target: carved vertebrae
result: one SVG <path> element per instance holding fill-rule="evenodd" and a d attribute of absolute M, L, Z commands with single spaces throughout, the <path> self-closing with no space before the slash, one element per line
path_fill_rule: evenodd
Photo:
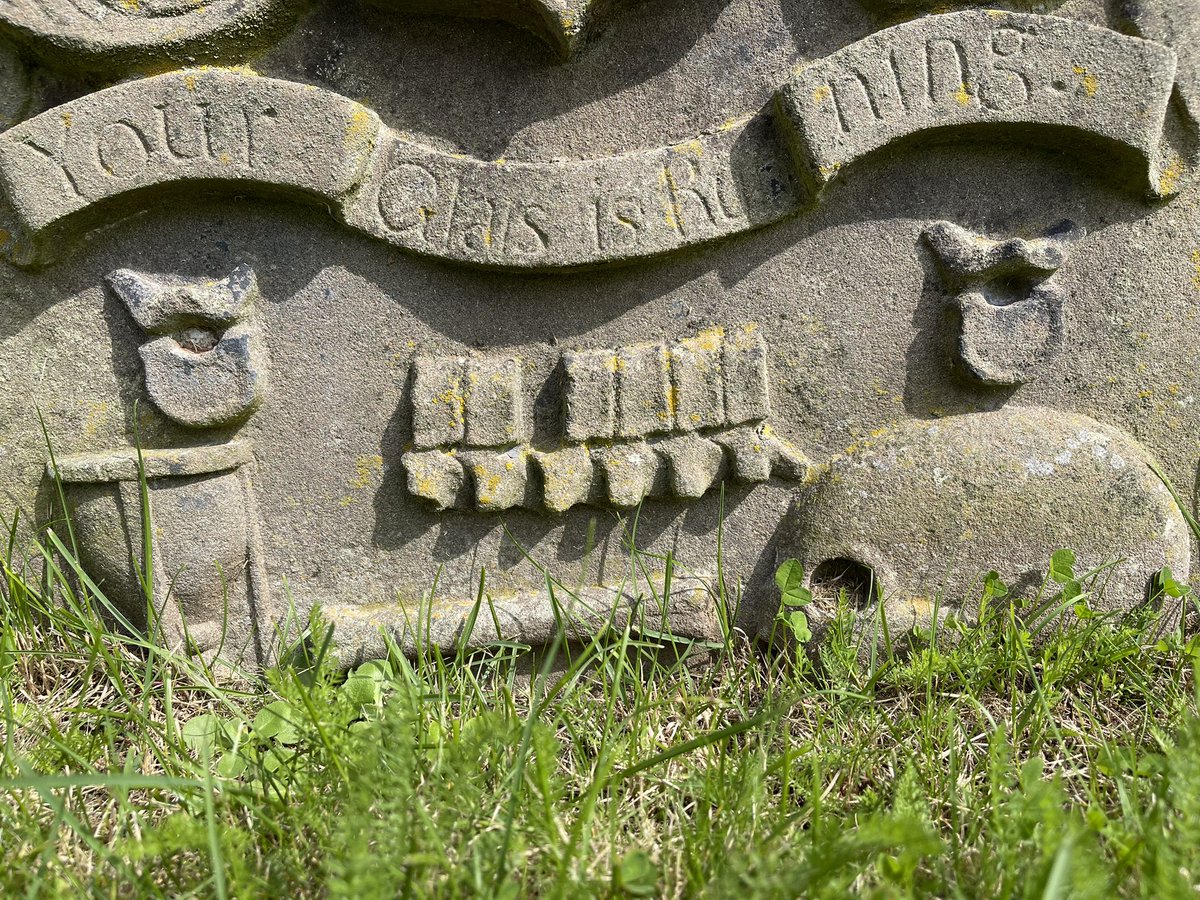
<path fill-rule="evenodd" d="M 774 475 L 796 480 L 806 477 L 809 466 L 803 455 L 775 436 L 766 422 L 769 412 L 766 347 L 752 327 L 725 334 L 719 328 L 674 345 L 642 344 L 611 350 L 579 351 L 565 354 L 565 445 L 547 451 L 528 445 L 522 410 L 521 360 L 514 358 L 421 358 L 414 364 L 413 393 L 414 450 L 403 456 L 410 492 L 438 506 L 496 511 L 522 506 L 561 512 L 584 502 L 607 502 L 620 507 L 634 507 L 647 497 L 669 495 L 684 499 L 699 499 L 728 474 L 743 482 L 765 482 Z"/>

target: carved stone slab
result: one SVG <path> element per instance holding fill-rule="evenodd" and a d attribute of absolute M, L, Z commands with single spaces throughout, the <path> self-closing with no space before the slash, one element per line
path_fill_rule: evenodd
<path fill-rule="evenodd" d="M 273 660 L 284 632 L 318 606 L 336 629 L 331 652 L 346 665 L 399 645 L 408 651 L 589 638 L 628 625 L 649 641 L 768 634 L 779 606 L 775 567 L 795 557 L 822 598 L 844 586 L 860 629 L 887 619 L 892 635 L 929 621 L 938 605 L 970 618 L 979 575 L 991 568 L 1026 595 L 1057 548 L 1070 547 L 1105 583 L 1093 604 L 1119 615 L 1151 599 L 1164 566 L 1180 581 L 1194 573 L 1186 524 L 1160 470 L 1188 502 L 1199 456 L 1200 208 L 1192 1 L 1012 3 L 1013 12 L 913 0 L 662 0 L 658 3 L 575 0 L 244 0 L 0 0 L 0 519 L 27 537 L 70 516 L 86 576 L 110 597 L 109 620 L 170 645 L 254 667 Z M 153 576 L 152 609 L 135 569 Z"/>

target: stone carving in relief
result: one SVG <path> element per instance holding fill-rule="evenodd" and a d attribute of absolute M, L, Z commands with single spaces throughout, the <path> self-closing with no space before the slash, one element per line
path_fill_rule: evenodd
<path fill-rule="evenodd" d="M 61 66 L 86 68 L 131 67 L 237 59 L 251 49 L 266 45 L 285 31 L 308 5 L 306 0 L 0 0 L 0 29 L 48 51 Z M 378 5 L 397 10 L 509 21 L 543 39 L 561 59 L 569 59 L 582 48 L 600 18 L 616 4 L 610 0 L 371 0 Z"/>
<path fill-rule="evenodd" d="M 372 0 L 375 4 L 392 8 L 475 18 L 503 19 L 528 30 L 547 43 L 563 61 L 576 55 L 583 47 L 600 19 L 617 4 L 614 0 Z"/>
<path fill-rule="evenodd" d="M 235 444 L 175 450 L 143 450 L 140 458 L 134 449 L 65 457 L 48 467 L 48 476 L 61 478 L 82 566 L 114 607 L 107 613 L 118 625 L 146 635 L 172 649 L 192 648 L 203 654 L 252 667 L 265 663 L 271 651 L 270 606 L 254 488 L 254 459 L 247 444 Z M 145 477 L 154 530 L 152 559 L 145 560 L 140 473 Z M 136 573 L 142 572 L 151 587 L 149 595 Z"/>
<path fill-rule="evenodd" d="M 172 63 L 214 62 L 237 56 L 254 47 L 265 45 L 288 25 L 303 6 L 296 0 L 85 0 L 0 0 L 0 30 L 47 53 L 61 66 L 104 69 L 160 66 Z"/>
<path fill-rule="evenodd" d="M 801 173 L 814 190 L 821 191 L 849 163 L 896 141 L 936 129 L 960 131 L 982 125 L 1043 126 L 1080 130 L 1111 145 L 1126 177 L 1156 197 L 1176 193 L 1180 176 L 1163 150 L 1163 128 L 1177 67 L 1177 55 L 1165 46 L 1063 18 L 979 10 L 926 16 L 880 31 L 801 70 L 777 94 L 777 108 Z"/>
<path fill-rule="evenodd" d="M 548 450 L 529 445 L 523 418 L 521 364 L 518 358 L 419 358 L 414 364 L 413 389 L 414 449 L 402 457 L 410 492 L 440 508 L 472 508 L 494 512 L 521 506 L 561 512 L 583 503 L 606 503 L 623 508 L 635 507 L 647 497 L 700 498 L 727 476 L 754 484 L 775 477 L 801 481 L 810 471 L 806 457 L 771 431 L 766 346 L 752 325 L 727 332 L 717 328 L 674 345 L 642 344 L 615 349 L 570 352 L 565 355 L 564 443 Z"/>
<path fill-rule="evenodd" d="M 1124 24 L 1141 37 L 1162 43 L 1174 49 L 1180 57 L 1177 85 L 1195 127 L 1200 124 L 1200 0 L 1122 0 L 1119 8 Z"/>
<path fill-rule="evenodd" d="M 253 413 L 263 401 L 267 380 L 267 353 L 261 326 L 252 315 L 259 293 L 255 273 L 247 266 L 242 266 L 220 281 L 149 275 L 121 269 L 108 275 L 108 283 L 144 331 L 156 336 L 140 347 L 144 367 L 146 388 L 151 400 L 170 419 L 192 428 L 215 428 L 240 422 Z"/>
<path fill-rule="evenodd" d="M 1102 566 L 1103 593 L 1094 599 L 1117 611 L 1144 603 L 1151 580 L 1166 565 L 1183 581 L 1190 570 L 1190 534 L 1176 501 L 1151 468 L 1151 455 L 1127 433 L 1084 416 L 1038 407 L 1008 407 L 1001 411 L 903 423 L 835 458 L 808 487 L 801 489 L 789 517 L 780 557 L 800 559 L 810 580 L 826 563 L 852 564 L 870 572 L 893 633 L 929 621 L 935 605 L 980 596 L 978 578 L 992 567 L 1023 596 L 1033 596 L 1045 575 L 1048 553 L 1065 546 L 1078 553 L 1080 574 Z M 813 622 L 827 623 L 816 609 Z"/>
<path fill-rule="evenodd" d="M 995 241 L 945 221 L 933 224 L 923 232 L 948 286 L 957 292 L 955 300 L 961 316 L 961 332 L 958 347 L 958 360 L 965 373 L 987 386 L 1015 386 L 1033 379 L 1042 367 L 1061 352 L 1064 339 L 1063 309 L 1067 294 L 1054 277 L 1067 260 L 1072 245 L 1084 237 L 1085 230 L 1070 222 L 1063 222 L 1039 238 Z"/>
<path fill-rule="evenodd" d="M 71 236 L 152 202 L 157 189 L 171 184 L 283 196 L 327 208 L 348 227 L 416 253 L 494 269 L 562 269 L 653 256 L 769 225 L 802 212 L 843 169 L 884 146 L 922 134 L 993 135 L 998 129 L 1016 141 L 1052 140 L 1067 129 L 1106 149 L 1115 164 L 1103 168 L 1155 197 L 1173 196 L 1182 186 L 1185 169 L 1165 148 L 1164 132 L 1177 63 L 1176 53 L 1159 44 L 1059 17 L 975 10 L 928 16 L 883 30 L 801 70 L 777 93 L 776 116 L 758 113 L 679 145 L 590 160 L 518 163 L 472 159 L 423 146 L 387 126 L 362 105 L 318 88 L 226 70 L 187 70 L 119 84 L 36 116 L 0 135 L 0 182 L 13 209 L 16 236 L 3 249 L 19 265 L 50 262 Z"/>

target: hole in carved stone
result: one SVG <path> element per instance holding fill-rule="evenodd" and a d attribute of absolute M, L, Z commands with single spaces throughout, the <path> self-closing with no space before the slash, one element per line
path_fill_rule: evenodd
<path fill-rule="evenodd" d="M 177 343 L 184 349 L 196 353 L 202 353 L 210 351 L 215 348 L 218 342 L 217 335 L 205 329 L 193 327 L 185 330 L 176 336 Z"/>
<path fill-rule="evenodd" d="M 816 602 L 832 605 L 837 604 L 844 591 L 847 607 L 854 609 L 865 609 L 873 602 L 876 591 L 875 577 L 871 569 L 855 560 L 839 558 L 822 562 L 813 572 L 811 589 Z"/>
<path fill-rule="evenodd" d="M 1004 307 L 1027 300 L 1033 285 L 1032 279 L 1028 276 L 1018 275 L 1011 275 L 1005 277 L 997 278 L 989 282 L 982 292 L 990 305 Z"/>

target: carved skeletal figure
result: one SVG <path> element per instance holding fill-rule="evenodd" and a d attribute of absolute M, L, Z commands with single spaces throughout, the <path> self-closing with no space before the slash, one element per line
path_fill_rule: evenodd
<path fill-rule="evenodd" d="M 1053 277 L 1066 262 L 1071 245 L 1085 237 L 1085 230 L 1071 222 L 1060 223 L 1040 238 L 994 241 L 949 222 L 935 222 L 923 235 L 935 254 L 948 286 L 958 291 L 956 299 L 963 323 L 958 346 L 959 363 L 968 375 L 989 386 L 1014 386 L 1030 381 L 1049 360 L 1061 351 L 1064 338 L 1063 309 L 1066 294 Z"/>
<path fill-rule="evenodd" d="M 251 415 L 262 404 L 267 380 L 267 357 L 260 325 L 250 318 L 259 293 L 255 273 L 247 266 L 241 266 L 225 279 L 217 281 L 148 275 L 121 269 L 108 275 L 108 282 L 142 328 L 156 337 L 139 348 L 145 369 L 146 387 L 152 401 L 167 417 L 188 427 L 209 428 L 233 424 Z"/>

